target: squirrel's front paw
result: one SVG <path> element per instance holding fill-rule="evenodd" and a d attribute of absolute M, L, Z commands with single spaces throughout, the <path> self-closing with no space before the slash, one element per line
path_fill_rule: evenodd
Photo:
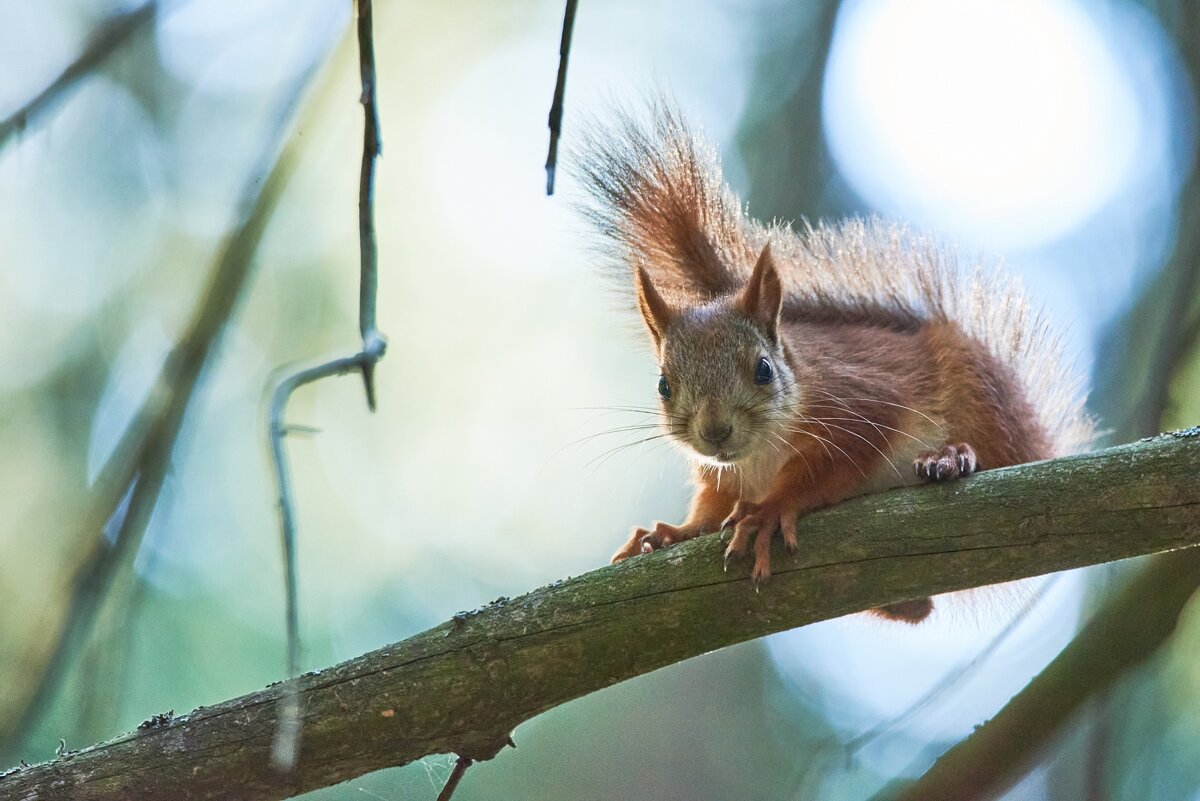
<path fill-rule="evenodd" d="M 612 556 L 612 562 L 615 563 L 638 554 L 651 552 L 699 536 L 702 532 L 698 526 L 689 525 L 675 526 L 657 521 L 652 531 L 644 528 L 635 528 L 629 540 Z"/>
<path fill-rule="evenodd" d="M 947 481 L 970 475 L 978 469 L 977 454 L 969 444 L 960 443 L 953 445 L 947 445 L 938 450 L 923 451 L 914 461 L 914 470 L 918 478 L 925 481 Z"/>
<path fill-rule="evenodd" d="M 731 556 L 742 557 L 748 552 L 751 540 L 754 541 L 755 558 L 751 578 L 756 585 L 770 577 L 770 543 L 776 532 L 781 532 L 785 546 L 790 552 L 797 548 L 796 529 L 799 511 L 796 507 L 770 500 L 759 503 L 739 501 L 730 515 L 722 525 L 722 529 L 733 527 L 733 536 L 725 552 L 726 564 Z"/>

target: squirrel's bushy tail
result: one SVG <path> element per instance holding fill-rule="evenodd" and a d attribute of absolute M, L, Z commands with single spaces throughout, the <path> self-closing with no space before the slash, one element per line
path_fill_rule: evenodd
<path fill-rule="evenodd" d="M 697 305 L 741 288 L 761 248 L 769 241 L 785 286 L 784 319 L 915 331 L 929 321 L 951 321 L 1015 371 L 1057 454 L 1077 452 L 1095 436 L 1072 371 L 1066 368 L 1059 332 L 1034 308 L 1018 281 L 994 269 L 967 268 L 956 251 L 929 237 L 877 219 L 853 219 L 834 224 L 802 225 L 799 231 L 779 221 L 766 226 L 744 215 L 740 200 L 724 182 L 715 150 L 689 128 L 677 106 L 662 98 L 650 101 L 645 118 L 618 109 L 610 122 L 589 126 L 572 159 L 592 201 L 585 209 L 620 269 L 620 283 L 632 290 L 631 270 L 644 266 L 657 290 L 675 305 Z"/>
<path fill-rule="evenodd" d="M 715 151 L 689 129 L 678 107 L 662 98 L 650 102 L 645 123 L 626 110 L 616 110 L 613 121 L 589 126 L 575 155 L 577 170 L 592 200 L 584 212 L 614 252 L 615 262 L 628 268 L 645 267 L 657 289 L 670 301 L 694 304 L 734 290 L 744 282 L 747 266 L 757 254 L 751 247 L 738 199 L 724 183 Z"/>

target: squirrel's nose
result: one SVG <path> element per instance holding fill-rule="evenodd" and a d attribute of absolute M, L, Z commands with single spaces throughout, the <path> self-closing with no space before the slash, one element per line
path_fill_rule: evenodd
<path fill-rule="evenodd" d="M 728 423 L 724 424 L 709 424 L 702 427 L 700 433 L 703 440 L 713 445 L 719 445 L 729 438 L 732 431 L 732 426 Z"/>

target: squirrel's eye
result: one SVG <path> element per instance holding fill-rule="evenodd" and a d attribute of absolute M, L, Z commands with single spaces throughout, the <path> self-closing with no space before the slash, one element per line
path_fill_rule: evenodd
<path fill-rule="evenodd" d="M 754 377 L 754 382 L 759 385 L 770 383 L 773 377 L 773 370 L 768 360 L 764 357 L 758 360 Z"/>
<path fill-rule="evenodd" d="M 671 391 L 669 385 L 665 376 L 660 376 L 658 384 L 658 391 L 663 399 L 670 399 L 671 395 Z"/>

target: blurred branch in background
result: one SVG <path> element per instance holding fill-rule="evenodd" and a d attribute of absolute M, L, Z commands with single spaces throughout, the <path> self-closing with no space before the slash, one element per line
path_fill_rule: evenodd
<path fill-rule="evenodd" d="M 236 308 L 253 266 L 254 256 L 296 162 L 294 141 L 279 155 L 279 142 L 291 124 L 296 106 L 309 80 L 305 75 L 283 107 L 257 168 L 247 180 L 239 202 L 237 226 L 227 239 L 209 283 L 188 327 L 170 352 L 148 396 L 95 481 L 88 513 L 82 519 L 78 541 L 90 544 L 91 552 L 82 562 L 70 582 L 73 588 L 69 607 L 59 631 L 50 633 L 42 664 L 30 670 L 37 683 L 27 688 L 9 688 L 14 694 L 25 691 L 17 714 L 0 722 L 0 750 L 9 750 L 38 716 L 55 691 L 78 643 L 87 635 L 115 573 L 137 551 L 171 464 L 172 454 L 200 378 Z"/>
<path fill-rule="evenodd" d="M 746 166 L 749 189 L 747 199 L 755 217 L 789 219 L 839 217 L 849 213 L 862 214 L 870 210 L 831 186 L 839 179 L 831 162 L 823 130 L 821 113 L 825 68 L 839 8 L 840 0 L 821 0 L 817 2 L 787 6 L 785 25 L 772 14 L 767 39 L 781 41 L 761 54 L 748 88 L 750 95 L 738 137 L 739 153 Z"/>
<path fill-rule="evenodd" d="M 375 410 L 374 368 L 386 351 L 386 339 L 376 326 L 377 266 L 377 248 L 374 213 L 374 190 L 375 164 L 382 148 L 377 104 L 372 5 L 371 0 L 358 0 L 357 34 L 364 122 L 358 205 L 360 249 L 360 331 L 362 346 L 360 353 L 296 372 L 281 381 L 272 394 L 269 410 L 268 428 L 278 493 L 285 578 L 287 655 L 287 673 L 290 679 L 298 675 L 300 667 L 300 644 L 297 579 L 295 506 L 284 443 L 288 431 L 285 419 L 287 404 L 298 387 L 326 378 L 358 371 L 363 377 L 368 408 Z M 288 690 L 281 712 L 271 758 L 273 764 L 282 771 L 291 771 L 296 765 L 302 715 L 298 695 Z"/>
<path fill-rule="evenodd" d="M 1195 349 L 1200 331 L 1200 175 L 1194 170 L 1181 195 L 1177 243 L 1171 259 L 1101 346 L 1099 364 L 1108 366 L 1097 375 L 1098 395 L 1108 400 L 1101 411 L 1105 418 L 1116 422 L 1117 437 L 1124 439 L 1150 435 L 1159 429 L 1163 415 L 1170 411 L 1172 381 L 1183 359 Z"/>
<path fill-rule="evenodd" d="M 31 120 L 50 106 L 77 81 L 101 65 L 138 30 L 153 20 L 158 10 L 158 0 L 149 0 L 135 10 L 120 14 L 107 21 L 93 34 L 83 52 L 52 82 L 42 91 L 10 116 L 0 122 L 0 149 L 4 146 L 13 135 L 25 129 Z"/>
<path fill-rule="evenodd" d="M 1044 750 L 1090 699 L 1099 703 L 1087 766 L 1090 799 L 1102 798 L 1108 736 L 1115 712 L 1107 696 L 1119 678 L 1151 657 L 1171 637 L 1181 610 L 1200 583 L 1200 556 L 1196 551 L 1160 556 L 1096 613 L 1092 621 L 1046 669 L 993 718 L 943 756 L 922 778 L 897 795 L 883 794 L 879 798 L 913 801 L 934 798 L 952 801 L 994 798 L 1021 778 L 1045 754 Z M 1185 356 L 1195 349 L 1198 318 L 1176 328 L 1171 320 L 1183 321 L 1192 310 L 1194 294 L 1176 295 L 1169 304 L 1161 346 L 1149 382 L 1143 386 L 1147 399 L 1133 408 L 1126 426 L 1140 432 L 1153 420 L 1162 420 L 1168 408 L 1170 383 Z M 1194 291 L 1200 267 L 1187 266 L 1179 279 Z M 1150 291 L 1161 290 L 1161 283 Z"/>
<path fill-rule="evenodd" d="M 1159 431 L 1171 403 L 1170 392 L 1173 379 L 1185 357 L 1196 347 L 1200 331 L 1200 175 L 1194 153 L 1189 176 L 1180 190 L 1176 240 L 1168 262 L 1099 347 L 1095 395 L 1102 400 L 1101 418 L 1115 422 L 1117 437 L 1124 440 L 1151 435 Z M 1146 4 L 1175 34 L 1179 55 L 1191 84 L 1193 113 L 1200 84 L 1200 6 L 1190 0 L 1147 0 Z"/>
<path fill-rule="evenodd" d="M 553 195 L 555 183 L 558 145 L 561 132 L 566 76 L 573 29 L 578 0 L 567 0 L 565 9 L 560 49 L 560 58 L 552 104 L 549 114 L 548 123 L 550 133 L 549 148 L 545 167 L 547 176 L 546 191 L 547 195 Z"/>
<path fill-rule="evenodd" d="M 951 692 L 997 652 L 1022 624 L 1037 605 L 1041 602 L 1060 576 L 1055 575 L 1042 582 L 1034 593 L 1025 601 L 1008 622 L 985 647 L 976 653 L 967 661 L 950 671 L 926 693 L 898 715 L 882 722 L 848 740 L 843 746 L 849 758 L 855 757 L 862 749 L 882 736 L 897 729 L 903 724 Z"/>
<path fill-rule="evenodd" d="M 1119 595 L 1104 606 L 1077 640 L 990 722 L 948 753 L 900 798 L 904 799 L 990 797 L 1011 783 L 1043 756 L 1047 743 L 1070 722 L 1070 712 L 1081 712 L 1086 700 L 1093 700 L 1092 729 L 1085 756 L 1085 798 L 1096 801 L 1108 796 L 1105 779 L 1115 718 L 1128 718 L 1130 712 L 1110 696 L 1120 674 L 1148 659 L 1173 632 L 1178 610 L 1187 599 L 1186 585 L 1195 583 L 1179 565 L 1192 564 L 1190 554 L 1156 559 Z M 1168 262 L 1099 345 L 1094 398 L 1101 419 L 1115 422 L 1110 436 L 1120 442 L 1151 435 L 1171 425 L 1171 387 L 1184 363 L 1200 344 L 1200 173 L 1194 161 L 1180 192 L 1175 244 Z M 1187 0 L 1147 0 L 1144 5 L 1173 32 L 1193 97 L 1200 82 L 1200 7 Z M 1138 625 L 1152 604 L 1164 602 L 1166 606 L 1154 606 L 1158 624 L 1166 627 L 1157 638 L 1128 637 L 1111 643 L 1113 662 L 1080 663 L 1080 657 L 1104 646 L 1091 640 Z M 957 776 L 960 787 L 958 796 L 948 789 Z M 971 781 L 976 782 L 976 794 L 964 794 Z M 1074 677 L 1063 686 L 1061 676 Z"/>
<path fill-rule="evenodd" d="M 708 536 L 555 584 L 453 619 L 396 645 L 295 680 L 295 689 L 279 685 L 177 718 L 157 716 L 131 734 L 30 768 L 16 768 L 0 778 L 0 788 L 16 797 L 114 799 L 276 799 L 438 753 L 456 753 L 468 759 L 489 759 L 507 745 L 513 727 L 559 704 L 693 656 L 775 632 L 897 601 L 1196 544 L 1200 535 L 1200 428 L 1090 454 L 981 473 L 954 486 L 912 488 L 859 498 L 808 516 L 798 528 L 806 547 L 796 555 L 775 554 L 775 574 L 760 594 L 752 591 L 745 568 L 722 570 L 722 536 Z M 277 717 L 290 692 L 299 692 L 308 722 L 300 747 L 299 770 L 284 778 L 269 763 Z M 1131 627 L 1153 641 L 1157 629 L 1136 622 Z M 1132 650 L 1111 656 L 1114 673 Z M 1155 601 L 1168 611 L 1175 594 Z"/>
<path fill-rule="evenodd" d="M 1058 657 L 991 720 L 945 754 L 921 779 L 895 794 L 885 792 L 877 798 L 898 801 L 970 801 L 995 797 L 1015 783 L 1029 768 L 1072 716 L 1092 697 L 1150 658 L 1173 634 L 1182 611 L 1200 583 L 1200 548 L 1159 556 L 1107 603 Z"/>
<path fill-rule="evenodd" d="M 1154 655 L 1173 633 L 1180 614 L 1200 583 L 1200 553 L 1192 550 L 1158 557 L 1097 611 L 1093 619 L 1052 663 L 993 718 L 945 754 L 919 780 L 898 793 L 883 793 L 878 798 L 911 801 L 933 798 L 955 801 L 992 798 L 1014 785 L 1045 753 L 1047 746 L 1091 700 L 1098 705 L 1086 764 L 1089 799 L 1102 799 L 1108 739 L 1115 713 L 1109 695 L 1118 680 Z M 1200 281 L 1200 226 L 1188 227 L 1188 215 L 1200 215 L 1200 191 L 1185 191 L 1180 239 L 1174 260 L 1141 300 L 1165 307 L 1148 377 L 1138 388 L 1142 399 L 1130 407 L 1118 435 L 1131 438 L 1158 424 L 1169 413 L 1170 385 L 1186 356 L 1194 351 L 1200 329 L 1200 310 L 1194 308 Z M 1194 172 L 1189 183 L 1200 189 L 1200 177 Z M 1116 365 L 1131 367 L 1129 354 Z M 1167 286 L 1175 287 L 1165 299 L 1161 296 Z"/>

